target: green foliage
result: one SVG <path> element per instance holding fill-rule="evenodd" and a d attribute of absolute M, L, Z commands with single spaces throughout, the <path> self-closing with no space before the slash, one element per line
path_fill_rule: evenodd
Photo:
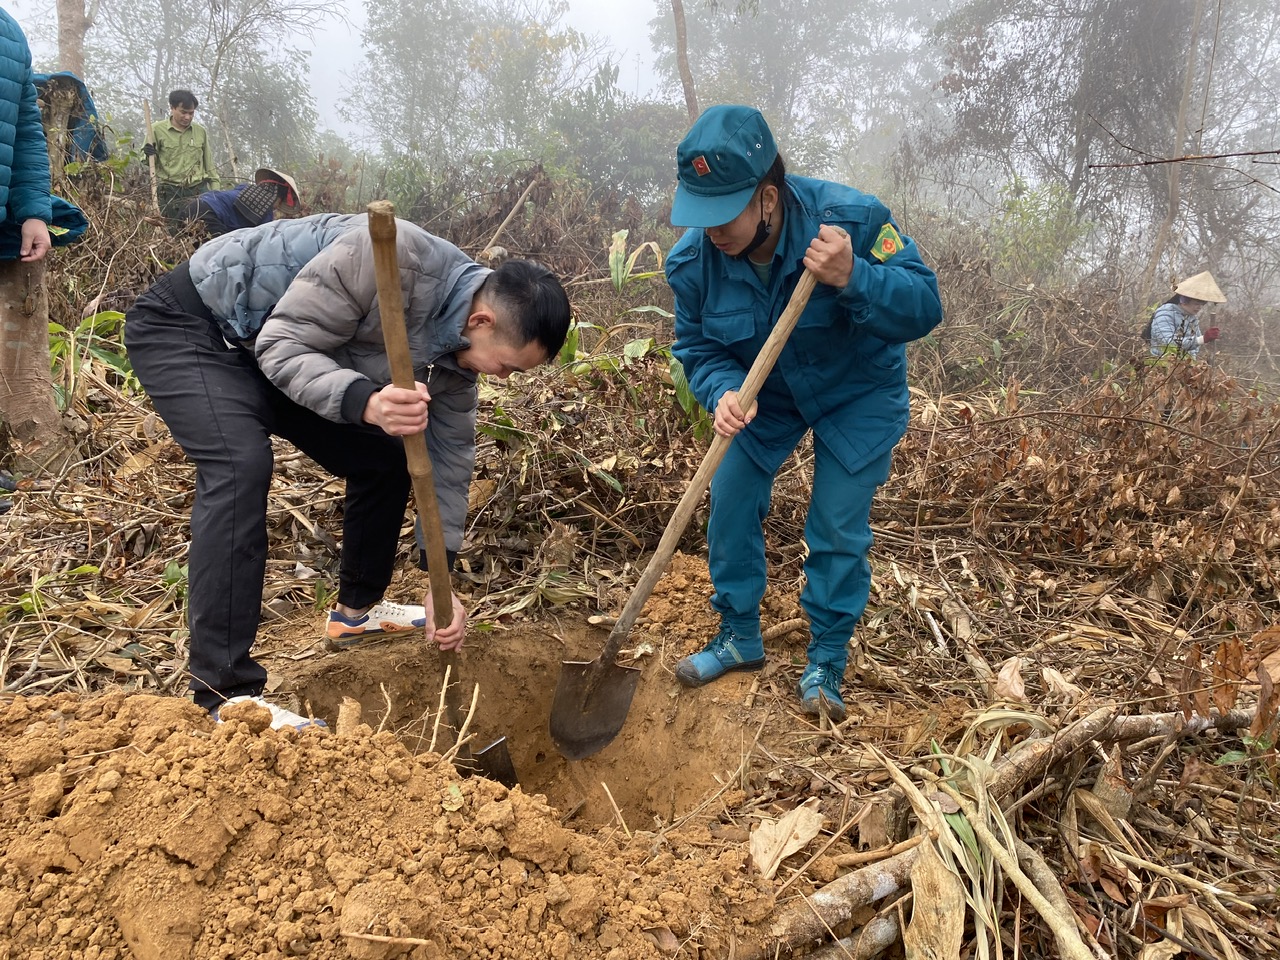
<path fill-rule="evenodd" d="M 49 322 L 49 343 L 51 363 L 51 375 L 59 409 L 65 411 L 75 391 L 75 385 L 93 363 L 101 364 L 108 369 L 125 392 L 136 393 L 141 389 L 123 346 L 122 337 L 124 314 L 117 311 L 104 311 L 85 318 L 72 330 L 56 322 Z"/>
<path fill-rule="evenodd" d="M 638 246 L 628 257 L 626 248 L 629 230 L 623 229 L 614 233 L 608 259 L 610 271 L 610 277 L 616 292 L 620 294 L 629 286 L 640 281 L 644 281 L 663 276 L 663 258 L 660 250 L 655 242 L 650 241 Z M 646 252 L 651 252 L 657 262 L 656 268 L 645 272 L 636 272 L 637 261 Z M 658 308 L 643 308 L 654 311 Z"/>
<path fill-rule="evenodd" d="M 676 400 L 694 426 L 695 435 L 700 441 L 709 439 L 714 429 L 714 418 L 700 405 L 689 384 L 683 367 L 679 360 L 669 354 L 669 374 L 675 390 Z"/>
<path fill-rule="evenodd" d="M 93 176 L 108 179 L 124 177 L 133 165 L 145 165 L 145 159 L 142 153 L 142 139 L 127 131 L 119 134 L 114 134 L 110 114 L 100 118 L 99 129 L 105 143 L 114 142 L 114 146 L 108 146 L 108 158 L 102 161 L 72 161 L 64 164 L 64 171 L 67 176 L 74 179 L 86 176 Z"/>
<path fill-rule="evenodd" d="M 273 166 L 294 173 L 314 158 L 317 148 L 316 129 L 319 117 L 309 86 L 305 83 L 308 55 L 295 49 L 283 52 L 278 60 L 258 62 L 256 58 L 224 76 L 221 85 L 220 102 L 231 105 L 217 120 L 225 123 L 240 162 L 241 177 L 248 180 L 257 166 Z M 305 193 L 309 184 L 300 179 L 299 186 Z"/>
<path fill-rule="evenodd" d="M 639 328 L 651 329 L 651 324 L 622 320 L 607 327 L 575 319 L 559 356 L 560 363 L 568 367 L 572 376 L 585 378 L 618 377 L 640 362 L 655 358 L 666 364 L 677 403 L 688 417 L 701 440 L 710 434 L 711 420 L 699 405 L 689 386 L 682 367 L 673 355 L 669 344 L 663 343 L 653 334 L 632 336 L 614 348 L 613 342 Z M 649 241 L 628 252 L 627 245 L 629 230 L 614 231 L 608 255 L 609 281 L 615 293 L 620 297 L 628 293 L 635 285 L 652 282 L 662 277 L 663 254 L 656 242 Z M 663 320 L 673 319 L 671 312 L 652 303 L 624 308 L 620 316 L 652 315 Z M 652 254 L 655 264 L 651 269 L 641 269 L 639 263 L 646 254 Z"/>
<path fill-rule="evenodd" d="M 1018 176 L 1000 191 L 1000 212 L 991 225 L 992 249 L 997 268 L 1011 280 L 1020 283 L 1033 282 L 1043 287 L 1071 280 L 1068 274 L 1072 247 L 1087 234 L 1087 227 L 1078 219 L 1071 196 L 1061 183 L 1048 183 L 1032 188 Z"/>
<path fill-rule="evenodd" d="M 554 103 L 548 135 L 551 154 L 560 166 L 581 176 L 597 188 L 624 197 L 633 197 L 650 210 L 657 210 L 669 198 L 674 186 L 674 159 L 676 147 L 688 124 L 686 111 L 675 103 L 629 97 L 617 88 L 619 71 L 616 64 L 603 64 L 589 84 Z"/>
<path fill-rule="evenodd" d="M 604 348 L 616 334 L 644 325 L 623 321 L 608 328 L 575 320 L 560 356 L 561 363 L 572 363 L 574 372 L 580 375 L 594 369 L 614 373 L 646 357 L 656 354 L 669 355 L 669 348 L 659 346 L 653 337 L 642 337 L 625 342 L 619 353 L 607 353 Z M 628 229 L 614 231 L 608 255 L 609 279 L 616 294 L 623 295 L 636 284 L 650 281 L 663 276 L 661 250 L 654 241 L 646 242 L 627 254 Z M 652 314 L 663 319 L 672 319 L 672 313 L 652 304 L 625 308 L 622 314 Z M 652 253 L 657 265 L 650 270 L 637 270 L 638 261 L 646 252 Z M 585 342 L 585 331 L 594 331 L 597 336 L 589 349 Z"/>
<path fill-rule="evenodd" d="M 1241 737 L 1245 749 L 1228 751 L 1215 761 L 1216 766 L 1230 766 L 1243 768 L 1243 773 L 1239 775 L 1247 781 L 1256 780 L 1263 781 L 1267 790 L 1274 791 L 1280 788 L 1280 754 L 1278 756 L 1273 724 L 1271 732 L 1265 732 L 1259 736 L 1245 734 Z"/>
<path fill-rule="evenodd" d="M 57 598 L 49 594 L 49 588 L 61 586 L 80 579 L 97 577 L 101 569 L 97 566 L 92 564 L 83 564 L 64 571 L 42 575 L 37 578 L 30 589 L 21 594 L 16 602 L 0 607 L 0 617 L 6 617 L 16 612 L 30 616 L 40 616 L 48 606 L 59 602 Z"/>
<path fill-rule="evenodd" d="M 560 23 L 568 7 L 562 0 L 482 0 L 470 4 L 461 0 L 369 0 L 363 42 L 371 54 L 342 110 L 343 118 L 370 127 L 382 152 L 390 157 L 414 156 L 427 173 L 453 167 L 474 168 L 477 161 L 500 166 L 511 160 L 565 161 L 551 132 L 551 120 L 559 104 L 570 102 L 577 93 L 600 82 L 610 86 L 609 58 L 583 34 Z"/>
<path fill-rule="evenodd" d="M 495 440 L 504 445 L 516 445 L 530 439 L 529 434 L 517 426 L 515 420 L 503 406 L 499 399 L 501 393 L 486 381 L 482 381 L 480 387 L 480 400 L 489 402 L 489 416 L 484 420 L 477 423 L 478 432 Z"/>
<path fill-rule="evenodd" d="M 417 153 L 426 169 L 455 161 L 472 147 L 472 135 L 462 102 L 474 95 L 465 59 L 462 55 L 477 24 L 477 14 L 470 5 L 454 0 L 371 0 L 365 5 L 366 19 L 361 41 L 369 56 L 355 78 L 351 95 L 343 101 L 339 110 L 344 120 L 366 126 L 383 152 L 389 155 Z M 415 30 L 404 28 L 413 23 Z"/>
<path fill-rule="evenodd" d="M 316 579 L 314 587 L 314 599 L 313 606 L 316 611 L 321 612 L 326 611 L 332 607 L 337 598 L 337 589 L 321 579 Z"/>
<path fill-rule="evenodd" d="M 170 561 L 166 566 L 162 575 L 162 581 L 166 587 L 177 587 L 185 590 L 190 566 L 186 564 L 179 565 L 176 561 Z"/>

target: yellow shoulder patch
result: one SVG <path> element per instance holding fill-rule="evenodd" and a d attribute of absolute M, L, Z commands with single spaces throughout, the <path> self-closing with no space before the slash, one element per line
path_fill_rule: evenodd
<path fill-rule="evenodd" d="M 880 230 L 871 248 L 871 255 L 883 263 L 888 260 L 902 249 L 904 245 L 899 234 L 891 223 L 885 223 Z"/>

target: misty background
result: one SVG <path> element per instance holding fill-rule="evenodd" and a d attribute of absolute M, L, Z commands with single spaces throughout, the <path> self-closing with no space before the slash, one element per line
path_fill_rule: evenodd
<path fill-rule="evenodd" d="M 1229 307 L 1260 329 L 1249 348 L 1270 355 L 1265 332 L 1280 289 L 1280 14 L 1271 0 L 867 0 L 852 17 L 846 0 L 645 0 L 627 4 L 571 0 L 227 0 L 194 5 L 176 0 L 3 0 L 32 38 L 39 68 L 76 71 L 92 90 L 115 159 L 139 172 L 143 99 L 163 119 L 171 87 L 196 91 L 222 173 L 232 182 L 270 164 L 298 178 L 307 212 L 358 207 L 376 195 L 391 198 L 403 214 L 436 229 L 452 215 L 493 195 L 494 180 L 536 170 L 604 211 L 621 210 L 665 249 L 675 236 L 665 224 L 674 180 L 674 149 L 696 110 L 721 101 L 757 104 L 772 126 L 792 172 L 840 180 L 882 197 L 945 278 L 948 264 L 983 270 L 1018 289 L 1099 290 L 1136 314 L 1166 297 L 1174 280 L 1210 268 L 1229 295 Z M 676 14 L 685 17 L 687 72 L 682 76 Z"/>

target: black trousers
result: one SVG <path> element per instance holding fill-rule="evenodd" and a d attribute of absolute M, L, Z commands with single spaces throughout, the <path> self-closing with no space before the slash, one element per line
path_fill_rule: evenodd
<path fill-rule="evenodd" d="M 229 348 L 187 276 L 184 264 L 146 291 L 126 314 L 125 343 L 135 372 L 173 436 L 196 467 L 196 494 L 191 519 L 188 583 L 189 658 L 194 701 L 208 709 L 233 696 L 260 694 L 268 674 L 250 655 L 259 623 L 267 554 L 266 499 L 273 470 L 272 435 L 286 438 L 332 474 L 347 478 L 338 601 L 357 608 L 377 602 L 389 584 L 410 487 L 402 442 L 375 429 L 329 421 L 290 400 L 266 379 L 247 350 Z"/>

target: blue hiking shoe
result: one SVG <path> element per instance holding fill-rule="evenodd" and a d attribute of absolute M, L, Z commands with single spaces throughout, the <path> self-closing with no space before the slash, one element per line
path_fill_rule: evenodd
<path fill-rule="evenodd" d="M 765 663 L 763 644 L 759 635 L 749 640 L 738 637 L 728 625 L 724 624 L 717 635 L 701 652 L 684 658 L 678 662 L 675 668 L 676 677 L 684 686 L 695 687 L 704 685 L 731 671 L 747 671 L 760 669 Z"/>
<path fill-rule="evenodd" d="M 818 663 L 810 663 L 806 667 L 799 682 L 797 691 L 801 704 L 801 711 L 807 715 L 820 716 L 824 710 L 835 724 L 843 721 L 846 715 L 846 707 L 840 692 L 843 673 L 830 664 Z"/>

